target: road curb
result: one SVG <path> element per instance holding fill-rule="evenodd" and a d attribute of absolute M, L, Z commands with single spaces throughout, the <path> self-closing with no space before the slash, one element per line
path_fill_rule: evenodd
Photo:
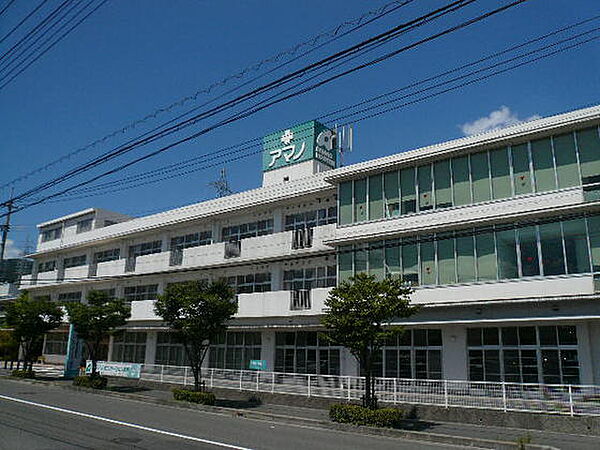
<path fill-rule="evenodd" d="M 237 417 L 258 420 L 263 420 L 294 425 L 300 425 L 335 430 L 339 431 L 390 437 L 475 448 L 479 448 L 503 450 L 514 449 L 541 450 L 560 450 L 555 447 L 536 444 L 519 444 L 515 442 L 491 440 L 418 431 L 359 426 L 338 423 L 316 419 L 265 412 L 215 406 L 191 404 L 173 400 L 155 398 L 142 395 L 101 390 L 61 384 L 56 382 L 36 379 L 25 379 L 8 376 L 1 377 L 17 382 L 52 386 L 68 390 L 84 392 L 91 394 L 137 401 L 144 403 L 167 406 L 175 408 L 217 413 Z M 524 434 L 528 433 L 524 429 Z"/>

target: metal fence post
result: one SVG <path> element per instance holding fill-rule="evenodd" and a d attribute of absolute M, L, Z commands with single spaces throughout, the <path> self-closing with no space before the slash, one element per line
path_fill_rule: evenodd
<path fill-rule="evenodd" d="M 164 382 L 164 365 L 161 365 L 161 369 L 160 380 L 161 383 Z"/>
<path fill-rule="evenodd" d="M 311 382 L 310 384 L 311 379 L 311 375 L 309 373 L 307 376 L 307 396 L 310 397 L 311 397 Z"/>
<path fill-rule="evenodd" d="M 503 406 L 503 411 L 506 412 L 507 412 L 507 397 L 506 386 L 505 382 L 502 382 L 502 388 Z"/>
<path fill-rule="evenodd" d="M 348 376 L 347 379 L 347 385 L 348 387 L 347 398 L 349 402 L 351 399 L 351 393 L 350 380 L 350 376 Z"/>
<path fill-rule="evenodd" d="M 444 403 L 446 410 L 449 406 L 448 387 L 448 380 L 446 379 L 444 379 Z"/>
<path fill-rule="evenodd" d="M 258 393 L 260 389 L 259 388 L 260 375 L 260 371 L 258 370 L 257 369 L 256 386 L 256 390 Z"/>
<path fill-rule="evenodd" d="M 394 378 L 394 404 L 397 404 L 397 380 L 398 379 Z"/>
<path fill-rule="evenodd" d="M 574 416 L 574 408 L 572 390 L 572 386 L 570 383 L 568 387 L 569 397 L 570 415 L 573 416 Z"/>
<path fill-rule="evenodd" d="M 242 370 L 240 370 L 239 385 L 239 390 L 242 391 L 242 378 L 243 374 Z"/>
<path fill-rule="evenodd" d="M 214 369 L 211 369 L 211 373 L 210 380 L 211 389 L 213 388 L 214 384 Z"/>
<path fill-rule="evenodd" d="M 184 376 L 183 383 L 185 387 L 187 384 L 187 375 L 188 369 L 186 366 L 184 369 Z"/>
<path fill-rule="evenodd" d="M 274 393 L 275 379 L 275 372 L 272 372 L 271 390 L 272 395 Z"/>

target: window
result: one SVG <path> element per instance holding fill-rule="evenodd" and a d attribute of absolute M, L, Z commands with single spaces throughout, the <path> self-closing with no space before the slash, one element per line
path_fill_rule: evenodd
<path fill-rule="evenodd" d="M 401 249 L 402 267 L 402 273 L 404 281 L 413 285 L 418 285 L 419 283 L 418 251 L 416 242 L 406 241 L 403 240 Z"/>
<path fill-rule="evenodd" d="M 539 275 L 540 274 L 536 226 L 532 225 L 523 228 L 519 228 L 518 231 L 520 254 L 522 273 L 523 277 Z"/>
<path fill-rule="evenodd" d="M 237 294 L 260 292 L 267 292 L 271 291 L 271 274 L 268 272 L 264 273 L 253 273 L 245 275 L 231 276 L 227 278 L 228 285 L 235 289 Z"/>
<path fill-rule="evenodd" d="M 259 221 L 247 223 L 235 226 L 225 227 L 222 230 L 222 240 L 225 242 L 229 242 L 238 241 L 242 239 L 259 236 L 271 234 L 273 233 L 273 218 Z"/>
<path fill-rule="evenodd" d="M 495 236 L 497 249 L 498 273 L 500 279 L 510 279 L 519 277 L 516 247 L 516 233 L 514 227 L 499 227 L 496 229 Z"/>
<path fill-rule="evenodd" d="M 366 179 L 354 180 L 354 222 L 361 222 L 367 220 L 367 186 Z"/>
<path fill-rule="evenodd" d="M 385 212 L 386 217 L 395 217 L 400 215 L 399 186 L 399 173 L 396 171 L 385 173 L 383 181 L 384 183 L 384 190 Z"/>
<path fill-rule="evenodd" d="M 597 127 L 581 130 L 576 132 L 576 136 L 581 168 L 582 181 L 584 185 L 596 183 L 600 182 L 600 138 Z"/>
<path fill-rule="evenodd" d="M 339 222 L 341 225 L 353 223 L 353 184 L 352 180 L 347 182 L 344 182 L 339 185 L 339 213 L 340 217 Z"/>
<path fill-rule="evenodd" d="M 478 281 L 491 280 L 497 279 L 497 266 L 494 235 L 493 230 L 486 230 L 484 229 L 476 231 L 475 238 L 477 261 L 477 277 Z"/>
<path fill-rule="evenodd" d="M 476 203 L 489 200 L 491 199 L 490 182 L 490 175 L 487 152 L 470 154 L 471 178 L 473 193 L 473 202 Z"/>
<path fill-rule="evenodd" d="M 552 151 L 552 145 L 550 137 L 545 139 L 536 140 L 531 142 L 531 153 L 534 171 L 536 192 L 543 192 L 557 189 L 556 188 L 556 181 L 554 165 L 554 159 Z"/>
<path fill-rule="evenodd" d="M 340 351 L 341 347 L 330 345 L 329 340 L 322 336 L 321 333 L 313 332 L 300 331 L 298 332 L 277 332 L 275 346 L 275 372 L 298 373 L 305 373 L 327 375 L 340 375 Z"/>
<path fill-rule="evenodd" d="M 587 218 L 587 226 L 589 234 L 590 245 L 591 249 L 592 269 L 595 272 L 600 272 L 600 215 L 596 215 Z"/>
<path fill-rule="evenodd" d="M 81 266 L 86 265 L 86 255 L 81 255 L 73 257 L 65 258 L 63 264 L 65 269 L 68 268 Z"/>
<path fill-rule="evenodd" d="M 152 254 L 159 253 L 162 251 L 162 241 L 158 240 L 156 241 L 148 242 L 135 245 L 129 247 L 129 258 Z"/>
<path fill-rule="evenodd" d="M 455 246 L 455 240 L 452 238 L 442 238 L 437 243 L 438 262 L 439 284 L 451 284 L 456 283 L 456 269 Z"/>
<path fill-rule="evenodd" d="M 116 289 L 114 288 L 108 288 L 106 289 L 96 289 L 95 291 L 105 294 L 109 299 L 115 299 L 116 297 Z"/>
<path fill-rule="evenodd" d="M 427 236 L 422 239 L 419 245 L 420 251 L 421 273 L 421 284 L 426 285 L 432 285 L 436 284 L 435 250 L 433 236 Z"/>
<path fill-rule="evenodd" d="M 157 332 L 157 338 L 155 364 L 164 365 L 172 365 L 179 366 L 188 365 L 188 363 L 183 346 L 176 338 L 175 333 L 165 332 Z"/>
<path fill-rule="evenodd" d="M 457 266 L 458 282 L 470 282 L 475 281 L 475 265 L 474 242 L 473 235 L 467 232 L 461 235 L 457 235 L 456 240 Z"/>
<path fill-rule="evenodd" d="M 335 223 L 337 219 L 337 207 L 331 207 L 287 215 L 285 217 L 284 231 L 288 231 L 300 229 L 312 228 L 316 226 L 320 226 Z"/>
<path fill-rule="evenodd" d="M 53 355 L 66 355 L 67 351 L 69 333 L 61 333 L 55 332 L 46 334 L 45 344 L 43 353 Z"/>
<path fill-rule="evenodd" d="M 369 215 L 369 220 L 373 220 L 382 219 L 384 212 L 383 191 L 383 187 L 382 185 L 383 179 L 382 175 L 375 175 L 368 178 L 369 182 L 368 186 L 369 198 L 369 205 L 368 209 Z"/>
<path fill-rule="evenodd" d="M 147 334 L 144 332 L 122 332 L 114 336 L 113 347 L 112 360 L 119 362 L 144 363 L 145 359 L 146 344 Z"/>
<path fill-rule="evenodd" d="M 432 165 L 425 165 L 417 168 L 417 177 L 419 197 L 419 211 L 423 211 L 433 209 L 432 186 L 432 175 L 431 173 L 432 169 Z"/>
<path fill-rule="evenodd" d="M 209 367 L 213 368 L 230 369 L 238 370 L 243 369 L 249 369 L 250 360 L 257 360 L 261 359 L 261 332 L 227 332 L 218 336 L 209 349 Z"/>
<path fill-rule="evenodd" d="M 451 160 L 453 179 L 453 183 L 454 205 L 464 205 L 472 203 L 471 183 L 470 178 L 469 160 L 468 156 L 457 158 Z"/>
<path fill-rule="evenodd" d="M 132 286 L 124 287 L 124 299 L 129 302 L 135 301 L 150 300 L 156 300 L 158 293 L 158 287 L 157 283 L 152 285 Z"/>
<path fill-rule="evenodd" d="M 440 329 L 415 329 L 393 334 L 388 340 L 377 357 L 374 369 L 375 376 L 383 377 L 396 378 L 441 379 L 442 375 L 441 355 L 442 347 L 442 335 Z"/>
<path fill-rule="evenodd" d="M 39 263 L 38 269 L 38 273 L 48 272 L 56 270 L 56 261 L 54 260 L 50 260 L 52 261 L 47 261 Z"/>
<path fill-rule="evenodd" d="M 284 271 L 283 278 L 283 289 L 291 291 L 294 290 L 305 290 L 324 287 L 336 287 L 336 265 L 331 265 L 329 266 L 325 266 L 306 268 L 302 268 Z"/>
<path fill-rule="evenodd" d="M 384 250 L 382 241 L 374 244 L 369 245 L 368 254 L 368 271 L 370 275 L 374 275 L 377 279 L 381 279 L 385 276 L 384 263 Z"/>
<path fill-rule="evenodd" d="M 503 148 L 491 151 L 490 152 L 490 164 L 492 180 L 492 195 L 494 199 L 499 199 L 511 197 L 512 193 L 510 170 L 507 148 Z"/>
<path fill-rule="evenodd" d="M 566 384 L 579 384 L 579 366 L 578 361 L 576 327 L 569 325 L 533 327 L 467 328 L 467 339 L 469 366 L 469 380 L 474 381 L 500 381 L 522 383 Z"/>
<path fill-rule="evenodd" d="M 114 248 L 116 249 L 112 249 L 94 253 L 94 262 L 97 263 L 107 262 L 109 261 L 118 260 L 120 257 L 120 249 L 118 248 Z"/>
<path fill-rule="evenodd" d="M 414 213 L 417 211 L 416 192 L 415 168 L 407 168 L 401 170 L 400 174 L 401 194 L 401 213 L 404 214 Z"/>
<path fill-rule="evenodd" d="M 340 246 L 337 256 L 338 265 L 340 282 L 342 282 L 350 278 L 353 274 L 353 251 L 352 246 Z"/>
<path fill-rule="evenodd" d="M 451 183 L 450 160 L 442 160 L 433 164 L 434 175 L 435 197 L 435 208 L 446 208 L 452 206 L 452 194 Z"/>
<path fill-rule="evenodd" d="M 82 292 L 80 291 L 76 291 L 78 292 L 74 292 L 60 293 L 58 295 L 58 302 L 61 303 L 71 303 L 80 302 L 82 297 Z"/>
<path fill-rule="evenodd" d="M 539 224 L 540 241 L 543 271 L 544 275 L 557 275 L 566 273 L 565 266 L 565 260 L 563 250 L 562 241 L 561 222 L 556 222 L 552 223 Z"/>
<path fill-rule="evenodd" d="M 526 144 L 522 144 L 511 147 L 511 155 L 513 168 L 513 172 L 515 195 L 531 193 L 533 189 L 532 188 L 530 167 L 528 145 Z"/>
<path fill-rule="evenodd" d="M 76 227 L 76 232 L 77 234 L 89 231 L 91 231 L 93 222 L 93 218 L 88 218 L 90 219 L 85 219 L 77 222 Z"/>
<path fill-rule="evenodd" d="M 62 230 L 59 226 L 59 228 L 56 228 L 48 230 L 43 230 L 41 233 L 41 240 L 42 242 L 46 242 L 58 239 L 60 239 L 62 234 Z"/>
<path fill-rule="evenodd" d="M 185 235 L 172 238 L 170 244 L 171 250 L 181 250 L 187 248 L 205 245 L 208 245 L 212 243 L 212 231 L 204 231 Z"/>
<path fill-rule="evenodd" d="M 590 272 L 590 262 L 587 241 L 586 224 L 584 218 L 575 218 L 570 220 L 566 220 L 562 222 L 567 268 L 567 273 L 581 273 Z"/>
<path fill-rule="evenodd" d="M 558 184 L 558 188 L 564 188 L 581 185 L 581 179 L 577 162 L 577 156 L 573 132 L 553 137 L 553 143 L 557 174 Z"/>

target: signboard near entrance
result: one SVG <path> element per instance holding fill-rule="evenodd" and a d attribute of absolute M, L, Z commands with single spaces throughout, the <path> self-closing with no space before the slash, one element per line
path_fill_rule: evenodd
<path fill-rule="evenodd" d="M 141 364 L 131 363 L 110 362 L 98 361 L 97 364 L 97 370 L 100 375 L 107 376 L 130 378 L 134 378 L 139 379 L 141 374 Z M 87 360 L 85 373 L 89 375 L 92 371 L 92 362 Z"/>
<path fill-rule="evenodd" d="M 299 125 L 267 135 L 263 140 L 263 172 L 273 170 L 311 160 L 316 160 L 334 169 L 337 163 L 337 151 L 335 143 L 335 131 L 329 129 L 317 121 L 310 121 Z"/>
<path fill-rule="evenodd" d="M 260 370 L 264 371 L 267 370 L 267 361 L 265 360 L 250 360 L 249 367 L 250 369 L 255 370 Z"/>

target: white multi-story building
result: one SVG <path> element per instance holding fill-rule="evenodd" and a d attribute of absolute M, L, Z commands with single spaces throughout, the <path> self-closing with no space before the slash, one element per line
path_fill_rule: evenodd
<path fill-rule="evenodd" d="M 332 133 L 314 121 L 265 137 L 263 187 L 140 218 L 132 218 L 102 210 L 90 209 L 41 224 L 33 274 L 22 282 L 34 297 L 48 296 L 57 301 L 82 301 L 90 290 L 105 290 L 131 301 L 132 315 L 125 333 L 110 340 L 106 354 L 110 360 L 183 365 L 183 351 L 153 312 L 153 303 L 168 283 L 187 280 L 224 278 L 237 289 L 239 310 L 226 335 L 212 346 L 207 365 L 222 368 L 247 368 L 249 360 L 266 360 L 269 371 L 356 375 L 359 369 L 348 352 L 320 338 L 320 317 L 329 289 L 356 272 L 365 271 L 378 276 L 399 276 L 416 287 L 411 301 L 423 306 L 416 316 L 396 322 L 408 330 L 383 348 L 377 372 L 388 377 L 558 383 L 600 384 L 600 334 L 600 107 L 593 107 L 335 169 Z M 62 361 L 67 348 L 67 327 L 49 335 L 44 346 L 47 358 Z"/>

